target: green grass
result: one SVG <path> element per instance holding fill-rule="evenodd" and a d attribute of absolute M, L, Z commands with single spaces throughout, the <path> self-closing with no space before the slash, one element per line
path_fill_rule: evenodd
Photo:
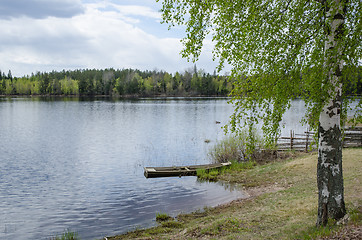
<path fill-rule="evenodd" d="M 162 223 L 161 226 L 164 228 L 182 228 L 183 226 L 183 224 L 179 222 L 172 220 L 171 221 L 167 221 Z"/>
<path fill-rule="evenodd" d="M 217 177 L 220 173 L 221 172 L 217 169 L 208 170 L 202 169 L 198 169 L 197 172 L 197 176 L 199 180 L 204 181 L 202 180 L 212 181 L 216 181 L 217 179 Z"/>
<path fill-rule="evenodd" d="M 156 221 L 158 222 L 162 222 L 167 221 L 173 218 L 166 213 L 156 213 Z"/>
<path fill-rule="evenodd" d="M 339 226 L 338 226 L 334 223 L 330 223 L 326 225 L 328 226 L 320 227 L 311 226 L 305 231 L 303 231 L 300 235 L 299 233 L 298 239 L 305 239 L 303 240 L 315 239 L 329 236 L 334 232 L 338 230 Z"/>
<path fill-rule="evenodd" d="M 75 232 L 73 232 L 69 230 L 66 231 L 66 232 L 59 236 L 57 236 L 53 238 L 50 239 L 53 240 L 80 240 L 80 238 L 79 238 L 77 233 Z"/>
<path fill-rule="evenodd" d="M 361 211 L 362 209 L 352 208 L 350 208 L 349 211 L 350 221 L 351 219 L 352 223 L 358 224 L 362 224 L 362 213 Z M 361 205 L 360 207 L 362 207 Z"/>
<path fill-rule="evenodd" d="M 198 180 L 203 181 L 216 181 L 219 179 L 219 175 L 221 175 L 230 172 L 238 172 L 247 169 L 251 169 L 256 166 L 256 162 L 254 161 L 247 161 L 239 162 L 233 161 L 231 165 L 220 168 L 208 170 L 203 169 L 199 169 L 197 170 L 197 174 Z"/>
<path fill-rule="evenodd" d="M 241 183 L 245 187 L 249 197 L 243 200 L 235 201 L 231 203 L 213 208 L 208 208 L 193 213 L 177 215 L 177 220 L 170 223 L 165 222 L 155 227 L 114 237 L 109 239 L 231 239 L 311 239 L 338 234 L 356 225 L 361 227 L 362 211 L 362 149 L 343 149 L 343 169 L 346 207 L 351 221 L 346 225 L 338 225 L 332 221 L 325 227 L 315 227 L 318 198 L 316 182 L 316 170 L 317 154 L 307 154 L 294 159 L 290 159 L 261 165 L 250 166 L 245 169 L 237 165 L 233 168 L 225 169 L 218 177 L 218 180 Z"/>
<path fill-rule="evenodd" d="M 334 221 L 332 220 L 326 225 L 328 226 L 319 226 L 321 227 L 310 226 L 307 230 L 303 231 L 299 234 L 297 236 L 298 239 L 316 239 L 333 235 L 333 233 L 337 233 L 343 229 L 344 225 L 338 224 Z M 347 206 L 347 212 L 349 219 L 349 225 L 362 225 L 362 213 L 359 209 L 352 205 L 353 206 Z"/>
<path fill-rule="evenodd" d="M 238 176 L 240 171 L 244 171 L 246 169 L 251 169 L 258 165 L 263 165 L 283 159 L 294 157 L 299 154 L 294 151 L 279 152 L 273 149 L 266 149 L 265 145 L 260 137 L 256 136 L 254 143 L 255 144 L 252 151 L 250 148 L 250 144 L 246 132 L 240 136 L 230 136 L 217 143 L 209 152 L 209 156 L 213 162 L 232 162 L 232 166 L 225 167 L 215 170 L 198 170 L 197 173 L 198 179 L 202 181 L 206 180 L 211 181 L 226 180 L 218 176 L 230 173 Z M 251 187 L 254 183 L 247 185 Z M 232 179 L 226 179 L 229 181 Z"/>
<path fill-rule="evenodd" d="M 231 165 L 227 168 L 226 168 L 224 172 L 241 171 L 247 169 L 251 169 L 255 167 L 256 166 L 256 162 L 254 161 L 247 161 L 239 162 L 233 161 Z"/>
<path fill-rule="evenodd" d="M 226 235 L 232 233 L 239 233 L 245 231 L 249 231 L 249 229 L 246 224 L 238 219 L 234 218 L 225 218 L 219 220 L 215 222 L 209 226 L 200 230 L 200 236 L 205 235 L 213 236 L 220 235 Z"/>

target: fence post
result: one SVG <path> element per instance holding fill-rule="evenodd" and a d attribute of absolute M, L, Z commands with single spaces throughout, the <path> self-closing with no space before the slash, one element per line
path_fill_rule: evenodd
<path fill-rule="evenodd" d="M 306 146 L 305 151 L 307 154 L 308 150 L 308 146 L 309 134 L 309 130 L 307 130 L 306 137 Z"/>
<path fill-rule="evenodd" d="M 290 150 L 293 150 L 293 130 L 290 130 Z"/>

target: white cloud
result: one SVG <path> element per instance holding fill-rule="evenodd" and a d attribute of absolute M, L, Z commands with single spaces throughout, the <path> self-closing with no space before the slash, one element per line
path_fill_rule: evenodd
<path fill-rule="evenodd" d="M 114 8 L 115 8 L 122 14 L 126 15 L 141 16 L 149 18 L 161 19 L 161 15 L 159 12 L 155 11 L 149 7 L 144 6 L 130 5 L 124 6 L 126 5 L 120 5 L 112 4 Z"/>
<path fill-rule="evenodd" d="M 48 17 L 43 19 L 37 19 L 26 16 L 8 19 L 0 19 L 0 29 L 3 29 L 0 38 L 0 56 L 1 60 L 0 70 L 7 72 L 10 68 L 15 77 L 38 71 L 46 71 L 83 68 L 136 68 L 144 70 L 151 70 L 155 68 L 165 70 L 170 72 L 181 71 L 193 65 L 179 56 L 182 47 L 178 37 L 164 36 L 171 33 L 166 33 L 161 37 L 152 30 L 162 26 L 154 20 L 159 20 L 159 13 L 149 7 L 137 6 L 119 6 L 102 1 L 103 2 L 83 5 L 84 13 L 67 18 Z M 197 67 L 212 71 L 216 64 L 210 62 L 211 54 L 209 50 L 200 59 Z M 145 23 L 150 25 L 139 24 Z"/>
<path fill-rule="evenodd" d="M 147 63 L 154 63 L 164 46 L 163 41 L 152 35 L 147 33 L 134 25 L 125 20 L 123 14 L 109 11 L 103 12 L 93 8 L 89 8 L 86 15 L 76 17 L 74 21 L 76 26 L 83 35 L 92 40 L 88 42 L 89 46 L 93 51 L 89 54 L 95 57 L 89 63 L 91 65 L 104 65 L 104 67 L 117 65 L 120 67 L 133 65 L 138 65 L 140 66 Z"/>

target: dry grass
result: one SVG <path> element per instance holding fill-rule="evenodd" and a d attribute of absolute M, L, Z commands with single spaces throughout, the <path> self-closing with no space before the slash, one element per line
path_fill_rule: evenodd
<path fill-rule="evenodd" d="M 240 182 L 248 186 L 245 190 L 249 195 L 249 199 L 234 201 L 225 205 L 189 214 L 183 214 L 176 217 L 179 223 L 178 227 L 165 227 L 159 226 L 151 229 L 141 230 L 109 239 L 242 239 L 309 239 L 332 234 L 343 230 L 332 225 L 322 229 L 315 228 L 315 224 L 317 212 L 317 195 L 316 176 L 317 154 L 308 154 L 295 159 L 272 163 L 241 171 L 231 172 L 223 176 L 223 181 Z M 343 155 L 343 166 L 345 182 L 345 199 L 349 212 L 354 211 L 355 216 L 353 223 L 361 227 L 362 185 L 362 149 L 345 149 Z"/>

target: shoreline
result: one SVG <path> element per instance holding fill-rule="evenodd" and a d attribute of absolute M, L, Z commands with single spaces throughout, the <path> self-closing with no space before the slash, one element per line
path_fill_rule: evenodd
<path fill-rule="evenodd" d="M 47 94 L 43 95 L 25 95 L 19 94 L 6 95 L 0 94 L 0 97 L 15 97 L 13 98 L 20 97 L 43 97 L 50 98 L 54 97 L 59 98 L 104 98 L 125 99 L 129 98 L 131 99 L 152 98 L 232 98 L 228 95 L 191 95 L 193 94 L 185 95 L 167 95 L 163 94 L 157 95 L 141 95 L 137 94 L 131 95 L 130 94 L 124 95 L 78 95 L 80 94 L 74 95 L 51 95 Z"/>
<path fill-rule="evenodd" d="M 219 177 L 219 181 L 236 182 L 241 183 L 245 181 L 253 183 L 253 187 L 245 187 L 245 191 L 249 196 L 245 198 L 234 200 L 228 203 L 187 214 L 180 214 L 175 218 L 165 222 L 158 223 L 158 225 L 150 228 L 134 230 L 123 234 L 110 237 L 106 236 L 108 240 L 127 239 L 188 239 L 192 238 L 201 239 L 263 239 L 267 238 L 272 239 L 315 239 L 337 235 L 342 231 L 352 234 L 357 234 L 362 237 L 362 231 L 358 232 L 362 225 L 362 187 L 360 183 L 362 179 L 362 148 L 343 149 L 345 185 L 345 197 L 347 209 L 350 220 L 346 225 L 329 224 L 326 228 L 315 228 L 317 203 L 316 170 L 316 153 L 304 154 L 291 159 L 280 160 L 263 165 L 258 165 L 254 168 L 239 172 L 228 172 Z"/>

